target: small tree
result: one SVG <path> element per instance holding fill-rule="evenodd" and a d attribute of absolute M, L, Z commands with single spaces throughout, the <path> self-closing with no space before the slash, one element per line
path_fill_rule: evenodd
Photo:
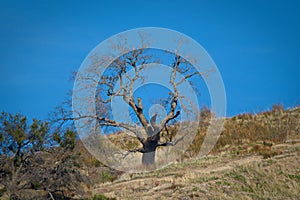
<path fill-rule="evenodd" d="M 1 173 L 0 178 L 1 182 L 5 187 L 8 191 L 12 200 L 18 195 L 19 190 L 23 189 L 28 182 L 28 180 L 26 168 L 28 164 L 28 159 L 34 156 L 36 152 L 43 150 L 45 148 L 45 144 L 49 142 L 49 128 L 48 123 L 33 119 L 31 125 L 28 125 L 26 117 L 19 114 L 14 115 L 2 112 L 0 116 L 0 151 L 1 161 L 0 168 L 1 166 L 0 173 Z"/>
<path fill-rule="evenodd" d="M 53 135 L 49 123 L 34 119 L 29 125 L 27 118 L 20 114 L 11 114 L 2 112 L 0 116 L 0 189 L 1 187 L 0 200 L 3 194 L 7 194 L 10 199 L 44 199 L 47 195 L 53 198 L 64 199 L 69 199 L 69 197 L 76 195 L 80 197 L 86 196 L 85 192 L 85 187 L 90 185 L 90 180 L 81 171 L 80 160 L 89 154 L 80 146 L 76 140 L 76 133 L 69 128 L 64 129 L 57 129 Z"/>

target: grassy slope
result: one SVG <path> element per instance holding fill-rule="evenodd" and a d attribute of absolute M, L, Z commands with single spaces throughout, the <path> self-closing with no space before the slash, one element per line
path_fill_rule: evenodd
<path fill-rule="evenodd" d="M 281 107 L 275 106 L 272 110 L 255 115 L 245 114 L 227 119 L 223 130 L 218 142 L 209 156 L 201 158 L 195 158 L 199 151 L 205 133 L 199 128 L 199 133 L 196 137 L 194 142 L 184 157 L 185 161 L 181 163 L 173 164 L 165 168 L 150 173 L 136 174 L 124 174 L 117 180 L 95 186 L 94 193 L 99 195 L 99 193 L 111 198 L 124 199 L 300 199 L 300 107 L 283 111 Z M 205 131 L 205 126 L 201 128 Z"/>
<path fill-rule="evenodd" d="M 118 180 L 96 186 L 94 192 L 101 193 L 110 198 L 125 199 L 300 199 L 300 143 L 292 144 L 278 144 L 273 146 L 272 149 L 280 150 L 281 154 L 265 159 L 261 156 L 251 154 L 247 155 L 236 155 L 229 151 L 221 153 L 222 154 L 195 159 L 190 160 L 183 163 L 173 164 L 163 169 L 151 173 L 124 175 Z"/>

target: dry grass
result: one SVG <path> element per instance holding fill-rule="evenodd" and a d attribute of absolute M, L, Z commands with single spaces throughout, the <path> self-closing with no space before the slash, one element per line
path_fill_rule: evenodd
<path fill-rule="evenodd" d="M 287 144 L 276 145 L 272 148 L 282 151 L 282 154 L 266 159 L 261 156 L 247 155 L 240 155 L 233 158 L 228 151 L 227 154 L 211 156 L 190 160 L 183 163 L 173 164 L 167 167 L 153 172 L 147 173 L 132 174 L 126 178 L 120 179 L 113 182 L 97 186 L 94 192 L 99 192 L 104 194 L 109 197 L 120 199 L 218 199 L 298 199 L 300 190 L 300 143 L 287 145 Z"/>
<path fill-rule="evenodd" d="M 300 138 L 300 107 L 292 109 L 286 110 L 279 106 L 274 106 L 272 110 L 255 115 L 247 114 L 243 114 L 232 118 L 226 119 L 225 125 L 217 144 L 208 156 L 200 158 L 192 158 L 199 153 L 211 114 L 208 112 L 203 113 L 197 134 L 190 147 L 183 156 L 184 162 L 173 164 L 162 169 L 147 173 L 129 174 L 123 174 L 121 178 L 111 183 L 96 186 L 95 191 L 104 194 L 109 197 L 120 199 L 238 199 L 299 199 L 300 189 L 300 143 L 298 142 Z M 287 143 L 285 141 L 295 141 Z"/>
<path fill-rule="evenodd" d="M 237 154 L 244 153 L 257 153 L 260 155 L 264 154 L 268 157 L 267 153 L 271 156 L 276 155 L 281 152 L 273 152 L 271 147 L 275 144 L 284 142 L 290 139 L 300 139 L 300 107 L 295 108 L 293 109 L 285 110 L 279 105 L 274 105 L 272 110 L 253 115 L 248 113 L 238 115 L 234 117 L 226 119 L 223 129 L 219 138 L 211 153 L 218 153 L 229 149 Z M 199 152 L 204 139 L 211 115 L 206 111 L 205 115 L 201 116 L 198 133 L 190 147 L 183 156 L 183 158 L 190 158 L 196 156 Z"/>

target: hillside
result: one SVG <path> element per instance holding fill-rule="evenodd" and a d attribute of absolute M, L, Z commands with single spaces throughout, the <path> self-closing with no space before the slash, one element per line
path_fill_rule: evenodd
<path fill-rule="evenodd" d="M 300 143 L 292 144 L 278 144 L 273 146 L 272 149 L 281 151 L 282 153 L 271 158 L 266 159 L 261 156 L 253 154 L 243 155 L 237 155 L 230 152 L 223 152 L 219 154 L 191 160 L 181 163 L 173 164 L 163 169 L 151 173 L 139 174 L 126 174 L 122 176 L 116 181 L 102 184 L 95 186 L 94 193 L 99 194 L 104 194 L 106 197 L 120 199 L 299 199 L 300 189 Z"/>
<path fill-rule="evenodd" d="M 191 145 L 177 162 L 153 172 L 143 173 L 126 173 L 117 171 L 103 165 L 87 151 L 81 141 L 76 139 L 75 133 L 69 130 L 58 138 L 60 142 L 55 145 L 34 150 L 33 154 L 26 154 L 24 161 L 19 157 L 3 152 L 0 156 L 0 199 L 84 199 L 88 200 L 107 199 L 300 199 L 300 107 L 285 110 L 280 106 L 276 105 L 269 111 L 256 114 L 242 114 L 226 119 L 222 132 L 214 148 L 205 156 L 199 156 L 200 148 L 206 135 L 207 128 L 213 115 L 208 109 L 203 109 L 200 116 L 200 122 L 198 131 Z M 108 136 L 110 140 L 122 148 L 128 149 L 137 147 L 141 144 L 133 137 L 119 132 Z M 7 131 L 5 135 L 0 135 L 2 149 L 9 151 L 11 147 L 4 142 L 12 142 Z M 171 134 L 176 134 L 176 125 L 170 130 Z M 15 133 L 13 129 L 8 129 L 11 133 Z"/>
<path fill-rule="evenodd" d="M 128 174 L 124 174 L 114 181 L 94 186 L 93 194 L 102 194 L 108 198 L 125 199 L 300 199 L 300 107 L 285 110 L 279 106 L 274 106 L 272 110 L 253 115 L 251 114 L 243 114 L 230 118 L 226 119 L 223 131 L 215 147 L 208 156 L 195 158 L 198 152 L 205 135 L 205 127 L 200 125 L 199 132 L 191 146 L 183 157 L 181 163 L 176 163 L 164 168 L 150 173 Z M 202 122 L 209 121 L 207 117 L 211 115 L 206 113 L 206 118 L 202 118 Z"/>

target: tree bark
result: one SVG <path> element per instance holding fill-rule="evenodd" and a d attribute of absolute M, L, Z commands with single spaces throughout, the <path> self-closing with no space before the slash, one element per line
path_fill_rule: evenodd
<path fill-rule="evenodd" d="M 143 146 L 144 154 L 143 152 L 142 159 L 142 164 L 145 166 L 153 165 L 155 162 L 155 155 L 156 151 L 155 153 L 157 147 L 158 141 L 156 141 L 148 140 L 148 142 L 147 140 Z"/>
<path fill-rule="evenodd" d="M 149 166 L 154 164 L 155 162 L 155 151 L 153 151 L 151 152 L 143 153 L 142 158 L 142 164 L 145 166 Z"/>

